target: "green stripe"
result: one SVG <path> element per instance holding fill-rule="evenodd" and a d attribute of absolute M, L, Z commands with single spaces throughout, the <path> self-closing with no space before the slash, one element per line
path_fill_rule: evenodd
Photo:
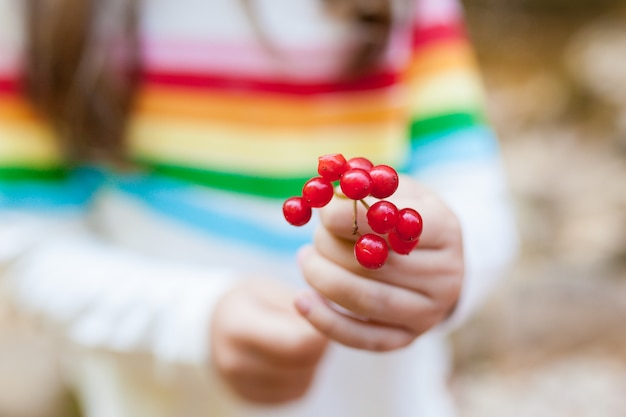
<path fill-rule="evenodd" d="M 65 179 L 69 172 L 65 167 L 55 167 L 36 169 L 38 168 L 24 167 L 0 167 L 0 181 L 22 181 L 26 180 L 47 181 L 56 181 Z"/>
<path fill-rule="evenodd" d="M 413 141 L 417 141 L 422 138 L 446 131 L 472 127 L 478 125 L 484 124 L 485 118 L 482 113 L 458 112 L 426 118 L 413 120 L 410 126 L 410 136 Z"/>
<path fill-rule="evenodd" d="M 158 174 L 187 181 L 196 184 L 229 191 L 273 198 L 286 198 L 301 194 L 304 183 L 313 176 L 317 175 L 314 168 L 309 176 L 283 177 L 272 177 L 252 176 L 233 173 L 228 173 L 161 163 L 152 161 L 142 160 L 139 164 Z"/>

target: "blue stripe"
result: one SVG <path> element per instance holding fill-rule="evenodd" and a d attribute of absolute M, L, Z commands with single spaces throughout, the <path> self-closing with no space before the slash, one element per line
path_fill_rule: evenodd
<path fill-rule="evenodd" d="M 67 177 L 61 180 L 48 181 L 44 180 L 39 181 L 35 180 L 11 181 L 4 182 L 0 181 L 0 207 L 12 209 L 46 209 L 69 208 L 79 208 L 85 206 L 91 199 L 105 178 L 102 171 L 94 168 L 85 167 L 76 169 L 69 173 Z"/>
<path fill-rule="evenodd" d="M 311 241 L 312 230 L 311 224 L 304 227 L 296 228 L 287 224 L 279 229 L 264 226 L 261 218 L 257 221 L 228 213 L 228 208 L 220 206 L 219 210 L 211 205 L 210 196 L 198 196 L 198 192 L 202 193 L 202 189 L 197 187 L 191 187 L 187 184 L 173 179 L 150 175 L 121 176 L 117 182 L 117 189 L 140 200 L 157 212 L 179 221 L 211 235 L 275 251 L 292 254 L 302 245 Z M 277 216 L 282 216 L 282 211 L 277 204 Z M 254 211 L 250 210 L 250 215 L 254 217 Z M 214 203 L 220 205 L 220 201 Z"/>
<path fill-rule="evenodd" d="M 458 130 L 421 138 L 413 142 L 410 163 L 410 171 L 417 172 L 423 169 L 436 165 L 443 165 L 451 163 L 455 163 L 497 158 L 500 152 L 498 143 L 492 131 L 484 126 L 478 126 L 458 131 Z"/>

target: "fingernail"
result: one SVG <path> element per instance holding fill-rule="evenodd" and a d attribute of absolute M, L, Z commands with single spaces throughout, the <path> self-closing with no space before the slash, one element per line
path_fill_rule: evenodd
<path fill-rule="evenodd" d="M 306 317 L 310 313 L 312 304 L 312 300 L 309 293 L 301 293 L 294 299 L 294 304 L 296 308 L 300 314 Z"/>

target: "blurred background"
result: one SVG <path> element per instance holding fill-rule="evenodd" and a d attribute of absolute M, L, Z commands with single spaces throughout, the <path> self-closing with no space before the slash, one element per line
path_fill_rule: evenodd
<path fill-rule="evenodd" d="M 626 2 L 621 0 L 465 0 L 469 26 L 483 70 L 491 119 L 502 143 L 522 239 L 521 255 L 481 312 L 455 336 L 456 366 L 453 387 L 464 417 L 584 417 L 625 417 L 626 409 Z"/>
<path fill-rule="evenodd" d="M 502 143 L 521 234 L 521 255 L 479 313 L 453 337 L 456 351 L 454 375 L 451 383 L 463 417 L 626 417 L 626 1 L 614 0 L 465 0 L 469 29 L 484 76 L 489 114 Z M 30 326 L 13 315 L 0 303 L 0 417 L 67 417 L 75 414 L 75 403 L 62 388 L 52 346 Z"/>

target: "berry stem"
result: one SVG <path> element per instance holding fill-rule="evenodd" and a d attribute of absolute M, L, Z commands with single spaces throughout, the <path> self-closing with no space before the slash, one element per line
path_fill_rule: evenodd
<path fill-rule="evenodd" d="M 364 199 L 360 199 L 362 200 L 359 200 L 361 204 L 365 207 L 366 210 L 369 210 L 370 206 Z"/>
<path fill-rule="evenodd" d="M 357 211 L 357 200 L 353 200 L 353 221 L 352 234 L 355 235 L 358 233 Z"/>
<path fill-rule="evenodd" d="M 340 192 L 335 189 L 334 190 L 334 196 L 340 198 L 344 199 L 348 199 L 344 194 Z"/>

